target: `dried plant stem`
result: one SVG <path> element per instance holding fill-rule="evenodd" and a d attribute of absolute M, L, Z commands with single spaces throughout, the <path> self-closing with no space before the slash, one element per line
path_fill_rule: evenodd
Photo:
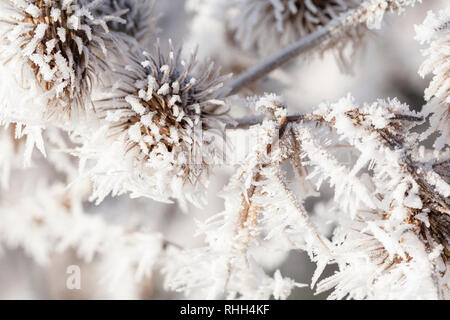
<path fill-rule="evenodd" d="M 302 121 L 312 122 L 316 122 L 327 123 L 321 116 L 310 113 L 306 114 L 294 114 L 286 117 L 286 119 L 280 128 L 280 132 L 279 136 L 282 137 L 286 130 L 288 125 L 292 123 L 298 123 Z M 246 129 L 252 126 L 261 124 L 264 120 L 264 116 L 258 116 L 254 117 L 241 118 L 233 119 L 234 123 L 226 127 L 227 130 Z M 402 115 L 394 115 L 392 119 L 395 120 L 401 120 L 421 122 L 425 118 L 416 116 Z"/>
<path fill-rule="evenodd" d="M 329 38 L 332 34 L 332 30 L 336 27 L 336 23 L 330 23 L 329 25 L 314 32 L 294 43 L 268 57 L 246 71 L 239 75 L 234 79 L 228 83 L 224 90 L 225 95 L 231 95 L 236 93 L 243 88 L 256 81 L 257 80 L 262 78 L 289 61 L 303 53 L 320 45 L 324 40 Z"/>
<path fill-rule="evenodd" d="M 227 129 L 231 130 L 236 129 L 247 129 L 252 126 L 261 124 L 264 120 L 265 116 L 256 116 L 254 117 L 250 117 L 233 119 L 234 124 L 228 125 Z M 283 131 L 287 124 L 302 121 L 302 120 L 307 121 L 321 121 L 322 119 L 321 117 L 310 113 L 311 114 L 294 114 L 287 117 L 280 130 Z"/>

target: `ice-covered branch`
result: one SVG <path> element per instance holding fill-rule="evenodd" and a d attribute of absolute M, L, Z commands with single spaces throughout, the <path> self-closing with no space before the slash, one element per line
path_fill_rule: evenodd
<path fill-rule="evenodd" d="M 248 70 L 240 74 L 226 85 L 224 89 L 224 94 L 231 95 L 236 93 L 253 82 L 264 77 L 273 71 L 299 55 L 321 44 L 325 39 L 329 38 L 331 34 L 331 30 L 335 28 L 334 23 L 327 27 L 322 28 L 291 45 L 270 56 Z"/>
<path fill-rule="evenodd" d="M 254 66 L 239 75 L 228 83 L 224 89 L 224 94 L 231 95 L 236 93 L 252 83 L 264 77 L 276 69 L 302 54 L 316 48 L 329 46 L 328 42 L 332 42 L 333 40 L 348 36 L 352 29 L 355 29 L 364 23 L 370 28 L 380 28 L 380 24 L 383 17 L 386 12 L 402 12 L 406 6 L 412 6 L 417 2 L 421 2 L 416 0 L 368 0 L 362 2 L 360 5 L 345 12 L 331 20 L 327 24 L 308 34 L 293 43 L 264 59 Z"/>

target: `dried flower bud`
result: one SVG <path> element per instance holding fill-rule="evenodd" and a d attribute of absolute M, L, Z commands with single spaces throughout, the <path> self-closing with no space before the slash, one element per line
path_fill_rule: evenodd
<path fill-rule="evenodd" d="M 111 162 L 127 163 L 122 159 L 128 159 L 134 169 L 126 177 L 138 180 L 131 185 L 121 184 L 119 192 L 130 191 L 160 199 L 189 197 L 183 190 L 185 185 L 196 186 L 219 151 L 217 143 L 221 138 L 221 130 L 227 121 L 224 101 L 220 99 L 220 89 L 225 78 L 220 76 L 220 68 L 215 68 L 214 63 L 197 65 L 195 53 L 191 54 L 189 61 L 181 60 L 181 49 L 176 51 L 172 48 L 167 56 L 162 56 L 158 43 L 156 57 L 148 53 L 133 54 L 128 65 L 117 71 L 120 79 L 105 91 L 106 98 L 95 102 L 97 111 L 102 115 L 108 125 L 107 132 L 114 140 L 113 144 L 107 143 L 105 152 L 99 151 L 98 156 L 118 154 Z M 109 191 L 98 181 L 104 177 L 94 175 L 93 179 L 97 184 L 97 197 L 100 201 Z M 197 202 L 192 197 L 191 202 Z"/>
<path fill-rule="evenodd" d="M 3 79 L 4 95 L 10 95 L 12 100 L 7 102 L 5 116 L 24 122 L 46 120 L 52 117 L 70 116 L 86 108 L 92 87 L 101 72 L 107 69 L 106 57 L 107 49 L 112 52 L 118 46 L 113 43 L 113 36 L 106 25 L 111 22 L 125 23 L 120 17 L 108 14 L 93 14 L 93 10 L 102 4 L 103 0 L 90 1 L 86 0 L 15 0 L 15 1 L 0 1 L 1 28 L 0 35 L 1 61 L 5 65 L 2 74 L 13 73 L 15 82 L 9 77 Z M 19 93 L 20 88 L 26 89 Z M 30 120 L 31 115 L 35 116 Z"/>

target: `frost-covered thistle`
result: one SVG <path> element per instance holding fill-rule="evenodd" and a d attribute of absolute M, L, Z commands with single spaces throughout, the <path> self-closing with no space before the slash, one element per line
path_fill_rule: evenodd
<path fill-rule="evenodd" d="M 147 47 L 151 42 L 155 40 L 154 36 L 158 33 L 158 28 L 157 23 L 158 17 L 155 13 L 154 6 L 156 1 L 152 0 L 105 0 L 103 5 L 95 11 L 101 14 L 102 11 L 115 15 L 114 14 L 120 13 L 121 17 L 126 20 L 126 24 L 120 21 L 111 21 L 108 25 L 112 31 L 121 32 L 126 34 L 137 41 L 142 46 Z"/>
<path fill-rule="evenodd" d="M 118 193 L 129 191 L 161 199 L 177 198 L 186 199 L 198 204 L 196 199 L 183 191 L 185 185 L 196 189 L 203 181 L 204 173 L 208 171 L 209 164 L 214 163 L 221 151 L 222 130 L 227 121 L 225 102 L 221 98 L 220 88 L 227 77 L 220 76 L 220 70 L 212 62 L 200 64 L 196 61 L 196 53 L 192 52 L 189 61 L 184 61 L 181 57 L 181 49 L 175 51 L 171 45 L 170 53 L 166 56 L 161 53 L 159 44 L 156 44 L 156 56 L 146 52 L 132 54 L 129 64 L 116 72 L 117 80 L 114 84 L 104 90 L 106 97 L 95 102 L 96 109 L 103 117 L 108 125 L 101 130 L 99 143 L 104 147 L 95 148 L 97 167 L 102 167 L 101 172 L 127 170 L 115 177 L 106 177 L 101 174 L 94 174 L 93 179 L 96 184 L 96 198 L 102 200 L 109 192 Z M 113 141 L 102 141 L 103 134 L 110 136 Z M 110 189 L 111 184 L 117 184 L 117 188 Z M 106 153 L 109 159 L 103 159 Z"/>
<path fill-rule="evenodd" d="M 245 48 L 249 49 L 255 46 L 264 52 L 272 51 L 281 45 L 283 46 L 291 43 L 305 36 L 326 25 L 332 20 L 337 18 L 343 13 L 355 8 L 362 1 L 359 0 L 260 0 L 238 0 L 235 5 L 239 10 L 239 14 L 233 25 L 236 30 L 236 38 L 242 43 Z M 354 35 L 360 34 L 362 31 L 357 28 Z"/>
<path fill-rule="evenodd" d="M 435 144 L 436 149 L 441 149 L 446 145 L 450 145 L 450 130 L 449 126 L 450 122 L 450 61 L 449 57 L 450 43 L 450 6 L 445 9 L 440 11 L 438 15 L 429 12 L 423 24 L 416 27 L 416 39 L 422 43 L 429 43 L 431 47 L 423 52 L 427 59 L 420 68 L 419 73 L 422 77 L 431 73 L 434 75 L 429 87 L 425 90 L 425 98 L 429 103 L 424 107 L 424 111 L 427 115 L 431 114 L 430 121 L 430 128 L 422 136 L 423 140 L 431 134 L 437 131 L 440 135 Z"/>
<path fill-rule="evenodd" d="M 74 115 L 88 108 L 91 89 L 107 66 L 106 57 L 107 53 L 116 50 L 117 44 L 112 42 L 114 37 L 109 31 L 107 26 L 108 22 L 124 23 L 125 21 L 116 15 L 101 13 L 93 14 L 93 10 L 103 3 L 103 0 L 90 1 L 86 0 L 1 0 L 0 5 L 1 28 L 0 33 L 0 49 L 3 74 L 14 74 L 16 77 L 2 77 L 3 95 L 7 103 L 2 110 L 2 118 L 7 121 L 37 122 L 55 117 L 60 118 Z"/>

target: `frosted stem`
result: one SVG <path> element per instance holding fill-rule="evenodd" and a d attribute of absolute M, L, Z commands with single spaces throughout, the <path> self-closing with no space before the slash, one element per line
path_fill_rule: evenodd
<path fill-rule="evenodd" d="M 330 23 L 329 25 L 314 32 L 294 43 L 268 57 L 246 71 L 239 75 L 224 88 L 226 95 L 231 95 L 236 93 L 243 88 L 256 81 L 257 80 L 262 78 L 292 59 L 309 50 L 321 44 L 326 39 L 330 37 L 332 29 L 336 27 L 336 23 Z"/>
<path fill-rule="evenodd" d="M 296 42 L 273 54 L 239 75 L 224 88 L 224 95 L 230 95 L 235 94 L 243 88 L 256 81 L 264 77 L 273 71 L 299 55 L 321 45 L 330 38 L 342 36 L 345 34 L 346 28 L 355 28 L 359 25 L 367 22 L 367 21 L 387 12 L 401 11 L 404 6 L 413 5 L 416 1 L 411 1 L 399 4 L 395 1 L 387 1 L 379 0 L 374 3 L 368 3 L 368 1 L 363 1 L 359 7 L 349 11 L 340 17 L 333 20 L 325 26 L 302 38 Z"/>
<path fill-rule="evenodd" d="M 232 129 L 247 129 L 252 126 L 260 124 L 264 121 L 264 117 L 262 114 L 261 116 L 238 118 L 233 119 L 233 123 L 227 126 L 227 129 L 231 130 Z M 318 122 L 323 121 L 322 117 L 310 113 L 308 114 L 294 114 L 286 117 L 285 123 L 280 130 L 284 131 L 286 124 L 293 123 L 303 121 L 316 121 Z"/>

